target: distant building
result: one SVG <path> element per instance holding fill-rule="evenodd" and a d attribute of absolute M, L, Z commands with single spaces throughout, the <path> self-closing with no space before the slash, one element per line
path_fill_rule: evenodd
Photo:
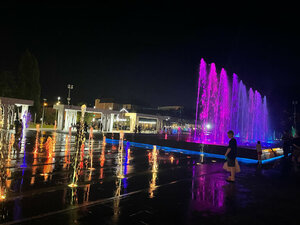
<path fill-rule="evenodd" d="M 96 99 L 95 102 L 95 108 L 100 109 L 113 110 L 117 110 L 126 109 L 130 111 L 136 111 L 136 106 L 132 104 L 126 104 L 116 103 L 111 99 L 106 99 L 100 100 L 102 99 Z"/>
<path fill-rule="evenodd" d="M 100 102 L 102 101 L 100 99 L 96 99 L 95 102 L 95 108 L 98 109 L 113 110 L 120 110 L 122 106 L 120 105 L 122 104 L 118 104 L 111 101 L 107 102 L 109 101 Z"/>
<path fill-rule="evenodd" d="M 165 111 L 169 111 L 170 110 L 174 111 L 183 110 L 183 106 L 161 106 L 157 108 L 159 109 L 157 110 Z"/>
<path fill-rule="evenodd" d="M 143 133 L 156 133 L 161 130 L 165 121 L 167 117 L 163 116 L 160 116 L 156 114 L 149 114 L 139 113 L 136 111 L 142 111 L 142 107 L 137 106 L 132 104 L 124 104 L 116 103 L 111 100 L 105 100 L 101 101 L 100 99 L 95 99 L 95 109 L 104 110 L 110 110 L 119 111 L 119 114 L 114 114 L 112 118 L 112 130 L 113 132 L 122 130 L 126 132 L 134 132 L 135 128 L 136 127 L 140 126 Z"/>
<path fill-rule="evenodd" d="M 171 106 L 151 107 L 147 107 L 130 104 L 126 104 L 116 103 L 111 99 L 95 99 L 95 110 L 99 110 L 118 111 L 118 113 L 112 111 L 111 119 L 110 132 L 116 132 L 120 131 L 129 132 L 134 132 L 136 127 L 141 127 L 142 133 L 156 133 L 161 131 L 165 127 L 170 127 L 176 130 L 178 126 L 188 129 L 195 123 L 187 119 L 182 118 L 183 106 Z M 97 120 L 101 120 L 100 115 L 96 115 L 95 118 Z"/>

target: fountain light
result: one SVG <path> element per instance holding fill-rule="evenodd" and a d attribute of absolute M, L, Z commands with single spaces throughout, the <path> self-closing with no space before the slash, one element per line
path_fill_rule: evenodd
<path fill-rule="evenodd" d="M 170 158 L 171 163 L 173 164 L 174 160 L 174 157 L 172 155 Z"/>
<path fill-rule="evenodd" d="M 211 128 L 211 125 L 210 124 L 206 124 L 206 128 L 209 129 Z"/>
<path fill-rule="evenodd" d="M 116 177 L 120 179 L 122 179 L 126 177 L 122 174 L 120 174 Z"/>
<path fill-rule="evenodd" d="M 72 183 L 68 185 L 69 187 L 74 188 L 78 187 L 79 186 L 75 183 Z"/>
<path fill-rule="evenodd" d="M 6 199 L 6 195 L 5 194 L 1 194 L 3 195 L 0 195 L 0 200 L 5 200 Z"/>

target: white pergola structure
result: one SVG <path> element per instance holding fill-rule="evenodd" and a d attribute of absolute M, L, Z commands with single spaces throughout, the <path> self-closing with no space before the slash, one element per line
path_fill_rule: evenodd
<path fill-rule="evenodd" d="M 58 105 L 54 105 L 53 108 L 57 110 L 58 117 L 57 118 L 57 129 L 60 130 L 68 131 L 69 128 L 77 122 L 77 113 L 81 111 L 81 107 L 79 106 L 67 105 L 60 104 Z M 118 111 L 107 110 L 103 109 L 99 109 L 88 107 L 86 109 L 86 113 L 90 113 L 101 114 L 101 122 L 103 127 L 103 131 L 108 132 L 112 132 L 113 128 L 113 126 L 114 116 L 120 114 L 120 112 Z"/>
<path fill-rule="evenodd" d="M 14 98 L 0 97 L 0 129 L 10 129 L 14 124 L 15 118 L 16 120 L 17 112 L 18 114 L 19 119 L 25 118 L 23 117 L 27 115 L 29 106 L 33 106 L 34 101 L 30 100 L 18 99 Z M 22 109 L 19 111 L 20 107 Z"/>

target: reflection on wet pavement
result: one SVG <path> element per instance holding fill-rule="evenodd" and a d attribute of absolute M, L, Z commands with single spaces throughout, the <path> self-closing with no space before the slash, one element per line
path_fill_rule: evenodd
<path fill-rule="evenodd" d="M 197 220 L 205 221 L 210 219 L 211 224 L 218 224 L 230 215 L 238 221 L 244 219 L 237 216 L 238 212 L 244 215 L 241 210 L 251 207 L 263 207 L 273 194 L 281 195 L 277 188 L 284 189 L 288 187 L 295 200 L 300 195 L 293 192 L 295 187 L 291 184 L 285 187 L 278 178 L 283 176 L 282 170 L 271 165 L 263 170 L 258 170 L 253 166 L 241 165 L 243 172 L 238 176 L 236 184 L 229 184 L 225 182 L 226 175 L 222 168 L 223 164 L 222 160 L 207 158 L 202 155 L 187 155 L 179 153 L 172 153 L 156 149 L 131 147 L 129 142 L 120 141 L 118 145 L 106 143 L 99 134 L 90 134 L 86 141 L 76 149 L 75 138 L 71 133 L 43 132 L 28 131 L 17 141 L 13 134 L 8 132 L 1 132 L 0 151 L 0 222 L 10 224 L 96 224 L 100 221 L 104 224 L 197 224 Z M 285 171 L 284 179 L 289 179 L 291 172 Z M 70 187 L 70 183 L 77 184 Z"/>

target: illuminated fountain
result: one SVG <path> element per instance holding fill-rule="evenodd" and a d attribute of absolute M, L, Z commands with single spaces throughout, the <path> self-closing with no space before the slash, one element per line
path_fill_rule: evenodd
<path fill-rule="evenodd" d="M 103 140 L 102 144 L 105 145 L 106 145 L 106 136 L 103 135 Z"/>
<path fill-rule="evenodd" d="M 26 154 L 27 156 L 26 152 L 25 147 L 26 149 L 26 132 L 24 130 L 26 129 L 23 129 L 22 134 L 20 140 L 18 144 L 21 151 L 19 152 L 23 153 L 22 165 L 21 163 L 20 167 L 22 168 L 26 168 L 27 167 L 26 160 Z M 23 170 L 24 172 L 24 169 Z M 22 178 L 23 180 L 23 177 Z"/>
<path fill-rule="evenodd" d="M 223 144 L 227 142 L 226 138 L 228 130 L 233 130 L 237 137 L 241 143 L 254 143 L 258 141 L 266 142 L 268 139 L 268 133 L 269 129 L 268 124 L 268 113 L 266 96 L 262 97 L 258 91 L 251 88 L 248 90 L 242 81 L 238 79 L 238 75 L 234 74 L 230 80 L 225 70 L 222 68 L 219 75 L 217 73 L 216 67 L 214 63 L 207 65 L 202 58 L 200 64 L 196 109 L 195 128 L 194 139 L 199 142 L 206 143 Z"/>
<path fill-rule="evenodd" d="M 154 191 L 155 191 L 157 187 L 156 184 L 158 168 L 157 158 L 158 156 L 158 152 L 156 147 L 154 144 L 150 159 L 150 163 L 152 164 L 152 178 L 149 184 L 149 197 L 152 198 L 154 197 Z"/>
<path fill-rule="evenodd" d="M 122 181 L 125 176 L 124 177 L 123 160 L 124 141 L 124 133 L 122 130 L 120 133 L 120 137 L 118 150 L 117 159 L 117 169 L 116 173 L 117 175 L 116 188 L 114 197 L 113 208 L 114 212 L 113 219 L 115 223 L 118 221 L 118 217 L 120 213 L 120 207 L 119 209 L 121 191 L 122 187 Z"/>
<path fill-rule="evenodd" d="M 117 163 L 118 167 L 117 168 L 117 177 L 121 179 L 124 178 L 123 160 L 123 156 L 124 144 L 123 146 L 124 138 L 124 132 L 121 131 L 120 134 L 119 146 L 118 148 Z"/>
<path fill-rule="evenodd" d="M 6 186 L 7 175 L 5 170 L 6 164 L 7 148 L 2 145 L 1 144 L 0 153 L 0 202 L 5 200 L 6 199 L 6 195 L 7 191 Z"/>
<path fill-rule="evenodd" d="M 53 139 L 49 136 L 47 139 L 46 143 L 45 144 L 45 148 L 48 154 L 49 159 L 51 156 L 52 158 L 53 150 Z"/>
<path fill-rule="evenodd" d="M 85 145 L 83 142 L 80 149 L 80 159 L 79 168 L 82 169 L 83 169 L 84 163 L 84 155 Z"/>
<path fill-rule="evenodd" d="M 131 153 L 130 148 L 130 142 L 128 142 L 126 143 L 125 154 L 126 152 L 125 157 L 125 163 L 124 164 L 128 165 L 130 162 L 130 156 L 131 158 L 130 153 Z"/>
<path fill-rule="evenodd" d="M 37 153 L 38 153 L 39 145 L 39 129 L 40 125 L 38 123 L 36 126 L 36 137 L 34 150 L 34 154 L 35 158 Z"/>
<path fill-rule="evenodd" d="M 66 140 L 65 147 L 64 162 L 65 162 L 64 167 L 68 167 L 67 166 L 70 162 L 70 152 L 69 143 L 69 139 L 70 139 L 68 135 L 66 135 L 65 142 Z"/>
<path fill-rule="evenodd" d="M 93 168 L 93 154 L 94 150 L 93 148 L 94 142 L 93 133 L 93 129 L 92 127 L 90 128 L 89 141 L 88 143 L 89 149 L 90 165 L 90 166 L 89 170 L 93 170 L 96 168 Z"/>
<path fill-rule="evenodd" d="M 79 186 L 77 185 L 78 179 L 78 159 L 80 148 L 83 145 L 84 148 L 85 137 L 84 132 L 84 117 L 86 110 L 86 105 L 82 105 L 81 107 L 81 111 L 80 126 L 78 134 L 76 148 L 76 152 L 73 167 L 72 181 L 71 182 L 68 186 L 72 188 Z"/>
<path fill-rule="evenodd" d="M 46 143 L 44 144 L 47 155 L 47 159 L 44 163 L 43 170 L 41 174 L 39 175 L 44 176 L 44 181 L 47 181 L 49 176 L 49 174 L 51 174 L 54 168 L 53 161 L 54 163 L 55 157 L 55 153 L 56 137 L 56 133 L 53 133 L 52 137 L 49 136 L 47 139 Z M 50 178 L 52 178 L 52 175 L 50 175 Z M 34 180 L 33 181 L 34 183 Z"/>
<path fill-rule="evenodd" d="M 104 171 L 105 155 L 105 146 L 107 145 L 103 144 L 102 147 L 101 155 L 100 156 L 100 160 L 99 158 L 100 162 L 100 174 L 99 179 L 103 179 L 104 178 L 103 174 L 104 175 L 103 173 Z"/>
<path fill-rule="evenodd" d="M 71 152 L 70 153 L 71 147 L 71 131 L 72 127 L 70 127 L 69 129 L 69 133 L 70 134 L 66 135 L 65 140 L 65 158 L 64 162 L 65 160 L 64 168 L 69 166 L 70 162 L 70 158 Z"/>
<path fill-rule="evenodd" d="M 13 146 L 15 142 L 15 135 L 13 134 L 11 134 L 9 142 L 8 151 L 7 161 L 10 161 L 11 160 L 10 155 L 11 157 L 11 151 Z"/>

